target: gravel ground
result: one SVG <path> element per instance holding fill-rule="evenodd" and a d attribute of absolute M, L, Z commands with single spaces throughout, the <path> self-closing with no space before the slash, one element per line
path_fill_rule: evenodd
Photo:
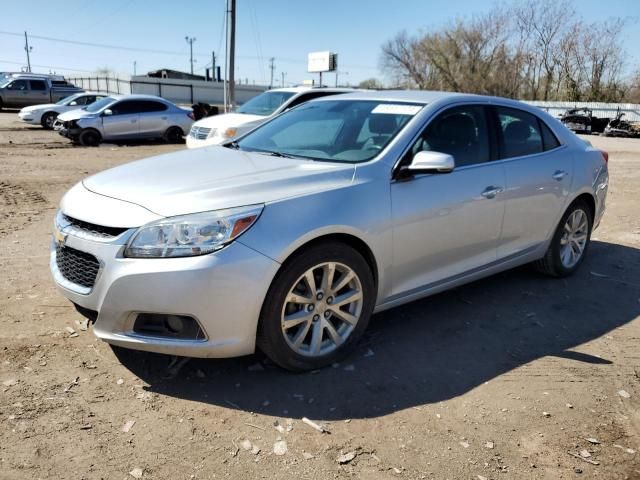
<path fill-rule="evenodd" d="M 87 175 L 128 161 L 185 147 L 157 144 L 76 148 L 54 133 L 18 124 L 15 113 L 0 113 L 0 392 L 0 479 L 119 479 L 308 478 L 507 479 L 640 478 L 640 140 L 589 138 L 595 145 L 609 150 L 611 181 L 607 212 L 579 274 L 564 280 L 548 279 L 524 267 L 374 316 L 363 343 L 345 363 L 318 372 L 294 375 L 274 367 L 259 355 L 231 360 L 192 360 L 172 367 L 170 357 L 113 349 L 83 329 L 82 318 L 54 288 L 48 272 L 48 250 L 52 217 L 63 192 Z M 301 421 L 306 416 L 329 431 L 322 434 Z"/>

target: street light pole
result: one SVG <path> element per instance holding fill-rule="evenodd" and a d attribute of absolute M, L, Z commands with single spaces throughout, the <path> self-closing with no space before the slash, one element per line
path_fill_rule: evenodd
<path fill-rule="evenodd" d="M 30 47 L 28 41 L 28 36 L 26 31 L 24 32 L 25 38 L 25 46 L 24 48 L 26 52 L 27 60 L 27 68 L 29 73 L 31 73 L 30 54 L 31 50 L 32 52 L 33 47 Z"/>
<path fill-rule="evenodd" d="M 196 40 L 196 38 L 194 37 L 185 36 L 186 43 L 187 42 L 190 46 L 190 71 L 193 76 L 194 71 L 193 64 L 194 64 L 193 55 L 193 44 Z"/>

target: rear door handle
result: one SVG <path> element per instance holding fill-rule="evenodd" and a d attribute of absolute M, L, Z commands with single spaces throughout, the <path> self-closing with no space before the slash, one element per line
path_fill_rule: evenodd
<path fill-rule="evenodd" d="M 560 170 L 557 170 L 552 176 L 555 180 L 559 181 L 563 180 L 564 177 L 568 176 L 568 172 Z"/>
<path fill-rule="evenodd" d="M 495 198 L 495 196 L 503 191 L 503 187 L 489 186 L 480 194 L 485 198 L 490 199 Z"/>

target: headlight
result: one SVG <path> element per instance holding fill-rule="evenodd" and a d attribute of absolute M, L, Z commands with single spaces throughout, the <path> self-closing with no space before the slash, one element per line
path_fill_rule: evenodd
<path fill-rule="evenodd" d="M 125 257 L 136 258 L 158 258 L 196 256 L 211 253 L 223 247 L 235 239 L 253 225 L 263 209 L 263 205 L 253 205 L 253 206 L 214 211 L 169 218 L 148 224 L 138 229 L 129 242 L 124 253 Z"/>

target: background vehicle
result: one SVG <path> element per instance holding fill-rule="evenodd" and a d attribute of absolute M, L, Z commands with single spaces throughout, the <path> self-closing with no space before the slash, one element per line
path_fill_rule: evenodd
<path fill-rule="evenodd" d="M 187 147 L 191 148 L 219 144 L 230 139 L 238 137 L 282 112 L 315 98 L 356 91 L 354 89 L 342 88 L 327 88 L 293 87 L 269 90 L 255 97 L 239 107 L 234 112 L 205 118 L 194 123 L 187 138 Z"/>
<path fill-rule="evenodd" d="M 250 354 L 257 344 L 275 363 L 292 370 L 312 369 L 330 364 L 346 354 L 366 329 L 372 311 L 380 311 L 529 262 L 551 276 L 562 277 L 577 271 L 587 251 L 591 234 L 603 215 L 608 185 L 606 155 L 582 141 L 548 114 L 519 102 L 499 98 L 436 92 L 359 92 L 311 101 L 283 114 L 221 148 L 177 152 L 116 167 L 79 182 L 63 197 L 51 251 L 51 268 L 56 283 L 65 296 L 98 318 L 93 332 L 110 343 L 124 347 L 185 356 L 223 357 Z"/>
<path fill-rule="evenodd" d="M 602 133 L 610 120 L 609 118 L 601 118 L 593 116 L 592 110 L 588 108 L 579 108 L 575 109 L 571 109 L 566 111 L 561 118 L 562 123 L 568 128 L 576 133 L 590 134 L 591 133 Z"/>
<path fill-rule="evenodd" d="M 75 110 L 61 114 L 56 122 L 56 128 L 60 134 L 74 141 L 86 146 L 96 146 L 103 141 L 124 141 L 159 138 L 171 143 L 177 143 L 181 141 L 193 122 L 193 115 L 191 111 L 183 109 L 162 98 L 148 95 L 135 95 L 121 96 L 117 95 L 103 98 L 79 110 Z"/>
<path fill-rule="evenodd" d="M 21 75 L 13 75 L 0 82 L 0 109 L 4 108 L 19 108 L 27 106 L 48 103 L 54 103 L 73 94 L 82 92 L 83 90 L 70 84 L 63 80 L 55 80 L 48 76 L 44 76 L 20 74 Z"/>
<path fill-rule="evenodd" d="M 55 121 L 59 114 L 65 112 L 82 108 L 90 104 L 107 96 L 106 94 L 95 92 L 83 92 L 66 97 L 55 103 L 31 106 L 23 108 L 18 114 L 20 120 L 35 125 L 39 124 L 46 129 L 53 129 Z"/>
<path fill-rule="evenodd" d="M 616 118 L 611 120 L 604 130 L 604 136 L 613 136 L 633 138 L 640 137 L 640 122 L 632 122 L 624 120 L 625 113 L 618 111 Z"/>

